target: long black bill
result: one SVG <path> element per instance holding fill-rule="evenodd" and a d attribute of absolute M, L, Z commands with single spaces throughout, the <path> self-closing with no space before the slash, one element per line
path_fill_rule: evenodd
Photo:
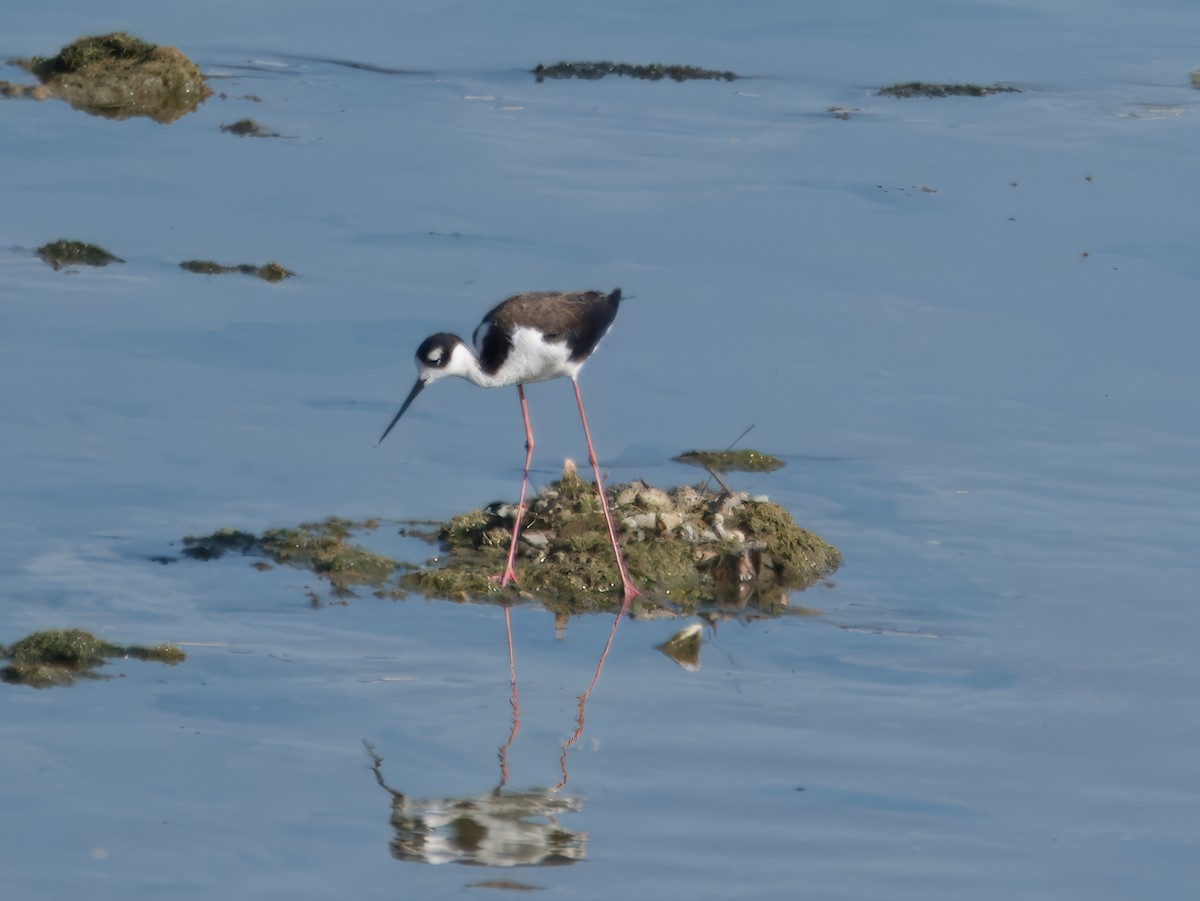
<path fill-rule="evenodd" d="M 426 382 L 419 378 L 398 412 L 385 430 L 376 444 L 377 447 L 387 436 L 413 401 L 425 386 Z"/>

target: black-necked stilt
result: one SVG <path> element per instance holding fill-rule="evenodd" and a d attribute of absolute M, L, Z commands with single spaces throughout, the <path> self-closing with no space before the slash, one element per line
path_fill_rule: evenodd
<path fill-rule="evenodd" d="M 473 334 L 474 351 L 457 335 L 439 332 L 426 339 L 416 350 L 417 382 L 379 440 L 380 444 L 419 394 L 428 385 L 446 376 L 458 376 L 484 388 L 517 385 L 526 435 L 526 454 L 522 484 L 505 571 L 498 578 L 502 586 L 516 579 L 514 564 L 518 535 L 524 512 L 529 468 L 534 445 L 523 384 L 568 376 L 573 384 L 599 496 L 623 586 L 623 609 L 627 608 L 632 598 L 641 594 L 634 585 L 621 552 L 591 439 L 576 375 L 613 324 L 621 299 L 620 288 L 608 294 L 594 291 L 562 292 L 527 292 L 506 299 L 486 314 Z"/>

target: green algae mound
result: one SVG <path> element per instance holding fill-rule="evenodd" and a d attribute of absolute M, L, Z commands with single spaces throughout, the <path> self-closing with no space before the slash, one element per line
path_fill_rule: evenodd
<path fill-rule="evenodd" d="M 637 613 L 688 613 L 712 604 L 742 606 L 748 603 L 774 613 L 787 606 L 787 594 L 827 577 L 841 564 L 840 553 L 814 534 L 797 526 L 785 509 L 762 498 L 750 498 L 747 494 L 682 486 L 665 491 L 640 481 L 608 488 L 608 499 L 631 575 L 644 596 L 633 603 Z M 569 614 L 615 608 L 621 604 L 621 584 L 595 487 L 580 479 L 569 462 L 562 478 L 543 489 L 527 506 L 515 566 L 521 593 L 533 595 L 549 610 Z M 493 577 L 503 570 L 516 508 L 504 505 L 456 516 L 438 535 L 449 556 L 436 567 L 403 574 L 400 585 L 435 596 L 464 599 L 498 593 Z"/>
<path fill-rule="evenodd" d="M 115 32 L 103 35 L 82 37 L 65 47 L 55 56 L 11 61 L 37 77 L 52 95 L 90 114 L 119 120 L 140 115 L 167 124 L 192 111 L 211 93 L 198 67 L 176 48 L 149 43 L 123 32 Z"/>
<path fill-rule="evenodd" d="M 125 261 L 117 257 L 98 245 L 73 240 L 62 239 L 42 245 L 35 252 L 49 265 L 56 270 L 73 265 L 83 265 L 97 267 L 102 267 L 112 263 L 124 263 Z"/>
<path fill-rule="evenodd" d="M 261 536 L 230 529 L 183 539 L 185 557 L 207 561 L 231 553 L 250 555 L 311 571 L 330 584 L 335 597 L 352 597 L 362 587 L 380 597 L 401 598 L 412 592 L 449 600 L 509 604 L 528 598 L 564 616 L 619 608 L 621 604 L 621 584 L 598 494 L 591 482 L 582 480 L 569 460 L 560 479 L 543 488 L 527 505 L 515 560 L 516 586 L 499 587 L 496 577 L 504 570 L 517 508 L 503 503 L 458 515 L 429 537 L 445 551 L 423 566 L 396 560 L 354 542 L 355 535 L 379 527 L 376 520 L 359 523 L 337 518 L 264 532 Z M 841 565 L 840 553 L 813 533 L 798 526 L 786 510 L 761 496 L 682 485 L 668 491 L 638 481 L 609 487 L 606 493 L 629 570 L 643 596 L 634 601 L 632 610 L 637 616 L 676 615 L 751 607 L 770 616 L 788 610 L 788 595 L 826 578 Z"/>

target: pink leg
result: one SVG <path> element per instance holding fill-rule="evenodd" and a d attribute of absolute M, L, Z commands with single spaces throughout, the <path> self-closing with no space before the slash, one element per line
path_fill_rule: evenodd
<path fill-rule="evenodd" d="M 608 531 L 618 566 L 623 585 L 623 599 L 622 612 L 626 611 L 633 598 L 641 595 L 634 585 L 620 549 L 613 520 L 609 509 L 597 460 L 591 440 L 588 426 L 577 381 L 572 378 L 589 454 L 589 459 L 594 471 L 597 490 L 606 521 Z"/>
<path fill-rule="evenodd" d="M 526 454 L 524 466 L 522 487 L 516 512 L 513 530 L 505 570 L 501 576 L 493 578 L 498 580 L 502 588 L 510 581 L 517 582 L 514 566 L 515 556 L 517 551 L 519 531 L 525 510 L 525 500 L 529 471 L 534 445 L 525 396 L 522 385 L 518 384 L 517 388 L 519 395 L 526 435 Z"/>

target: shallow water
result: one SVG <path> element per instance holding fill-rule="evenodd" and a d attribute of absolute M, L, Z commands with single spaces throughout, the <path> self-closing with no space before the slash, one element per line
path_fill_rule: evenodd
<path fill-rule="evenodd" d="M 856 3 L 837 7 L 777 3 L 608 5 L 550 16 L 538 6 L 341 4 L 328 10 L 234 3 L 187 12 L 130 2 L 109 13 L 25 10 L 7 17 L 2 56 L 50 52 L 79 35 L 122 28 L 184 49 L 226 94 L 172 125 L 96 120 L 56 102 L 0 102 L 0 195 L 9 211 L 0 245 L 0 569 L 0 642 L 52 625 L 86 628 L 119 643 L 181 642 L 190 659 L 176 668 L 124 661 L 72 689 L 0 691 L 5 897 L 298 898 L 460 895 L 466 884 L 510 879 L 574 899 L 674 893 L 697 898 L 1189 897 L 1197 853 L 1195 594 L 1200 499 L 1194 167 L 1200 94 L 1188 87 L 1196 14 L 1191 4 Z M 549 869 L 416 864 L 391 857 L 393 796 L 376 783 L 363 740 L 383 758 L 382 777 L 417 808 L 492 793 L 512 723 L 502 611 L 419 599 L 308 606 L 309 573 L 252 570 L 244 559 L 159 564 L 184 535 L 228 525 L 255 531 L 330 516 L 437 519 L 517 492 L 522 451 L 516 394 L 445 383 L 424 394 L 381 448 L 372 444 L 412 384 L 412 350 L 432 330 L 470 331 L 489 305 L 517 290 L 620 286 L 634 296 L 580 379 L 598 451 L 612 479 L 670 485 L 696 478 L 669 457 L 693 447 L 723 447 L 753 423 L 746 443 L 789 461 L 781 472 L 737 477 L 739 486 L 769 495 L 846 555 L 835 581 L 792 599 L 823 613 L 708 630 L 699 672 L 686 672 L 653 649 L 683 622 L 622 622 L 567 763 L 560 828 L 586 836 L 578 863 Z M 529 605 L 513 611 L 522 728 L 507 751 L 505 794 L 552 788 L 612 619 L 576 618 L 559 641 L 550 615 Z M 724 83 L 534 82 L 527 69 L 561 58 L 683 62 L 759 76 Z M 568 384 L 530 387 L 539 485 L 583 445 Z M 875 98 L 875 87 L 913 79 L 1015 83 L 1024 94 L 928 101 Z M 53 273 L 29 251 L 59 236 L 98 242 L 128 262 L 101 270 Z M 194 257 L 289 266 L 299 277 L 282 284 L 183 273 L 176 264 Z M 285 139 L 234 138 L 218 127 L 248 115 Z"/>

